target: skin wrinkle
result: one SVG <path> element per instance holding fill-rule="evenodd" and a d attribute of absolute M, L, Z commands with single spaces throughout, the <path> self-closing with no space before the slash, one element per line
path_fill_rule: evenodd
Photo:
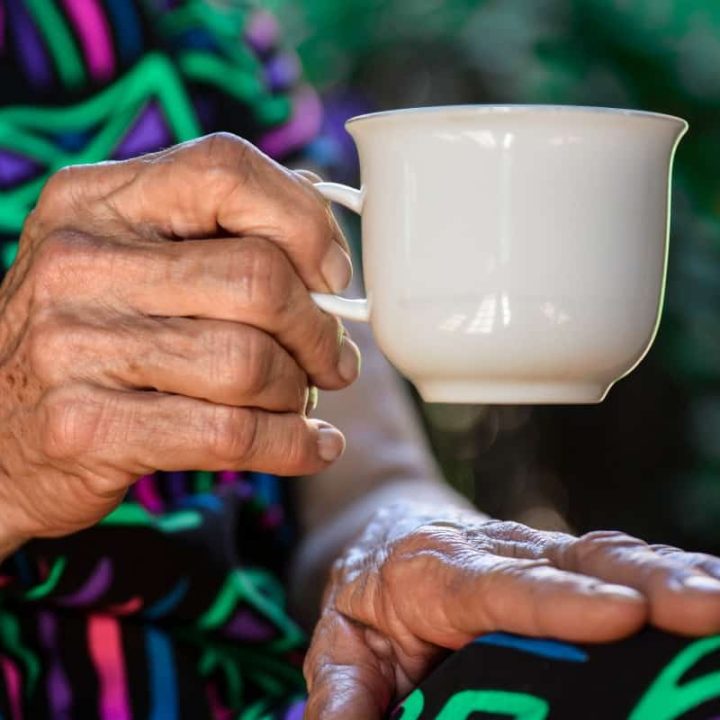
<path fill-rule="evenodd" d="M 214 140 L 201 140 L 149 158 L 66 169 L 51 177 L 25 225 L 16 262 L 0 287 L 1 387 L 6 388 L 0 410 L 8 430 L 2 434 L 2 455 L 8 476 L 3 483 L 5 499 L 17 510 L 15 528 L 0 527 L 0 546 L 6 547 L 3 536 L 22 531 L 23 536 L 54 536 L 93 524 L 106 514 L 140 474 L 181 464 L 211 471 L 221 463 L 212 446 L 229 457 L 231 468 L 299 474 L 316 472 L 328 465 L 318 454 L 317 423 L 304 420 L 308 378 L 303 369 L 286 373 L 286 363 L 294 362 L 274 337 L 271 356 L 259 335 L 238 334 L 237 342 L 248 343 L 247 357 L 233 348 L 234 338 L 217 337 L 192 356 L 178 333 L 158 332 L 159 316 L 172 317 L 183 302 L 185 321 L 198 323 L 207 333 L 222 307 L 217 276 L 228 257 L 221 240 L 202 240 L 203 247 L 157 241 L 167 220 L 186 208 L 193 223 L 216 228 L 218 209 L 199 189 L 207 187 L 202 169 Z M 301 195 L 304 226 L 317 234 L 302 240 L 310 253 L 321 254 L 333 235 L 327 225 L 327 206 L 314 198 L 295 176 L 288 175 L 237 139 L 231 139 L 224 163 L 239 155 L 251 157 L 254 191 L 242 187 L 245 175 L 238 165 L 222 180 L 234 195 L 223 200 L 222 212 L 240 226 L 260 226 L 269 216 L 277 219 L 278 242 L 286 242 L 286 230 L 296 228 L 286 202 Z M 212 402 L 183 395 L 182 372 L 160 375 L 169 355 L 215 373 L 218 399 L 234 402 L 237 384 L 229 366 L 243 363 L 250 374 L 248 389 L 263 388 L 242 410 L 228 406 L 213 413 Z M 315 385 L 338 388 L 346 386 L 326 348 L 337 345 L 337 322 L 325 321 L 329 342 L 317 328 L 312 347 L 297 333 L 296 346 L 308 349 L 296 356 L 313 367 Z M 181 267 L 195 270 L 186 283 L 163 287 L 165 306 L 151 307 L 141 291 L 143 283 L 156 289 L 163 283 L 148 283 L 150 269 L 160 277 Z M 318 271 L 292 248 L 288 248 L 306 275 Z M 327 435 L 340 453 L 343 438 L 326 423 Z M 304 306 L 318 324 L 324 317 L 306 297 Z M 224 341 L 222 369 L 210 357 Z M 271 314 L 281 312 L 288 299 L 281 297 L 281 304 L 267 305 Z M 53 326 L 35 336 L 38 318 Z M 255 318 L 257 324 L 277 323 L 277 317 Z M 195 262 L 181 264 L 172 259 L 192 255 Z M 264 386 L 272 387 L 273 397 L 263 400 Z M 278 406 L 298 412 L 270 414 Z M 289 269 L 296 289 L 303 281 Z M 205 302 L 204 318 L 198 318 L 198 304 Z M 161 393 L 147 389 L 168 382 Z M 241 327 L 242 317 L 227 320 Z M 262 292 L 285 293 L 267 286 Z M 187 207 L 172 206 L 188 199 Z M 237 286 L 225 291 L 237 295 Z"/>
<path fill-rule="evenodd" d="M 671 559 L 681 557 L 684 559 L 684 564 L 707 572 L 711 575 L 716 575 L 720 574 L 720 559 L 705 553 L 686 553 L 680 549 L 671 546 L 663 545 L 651 545 L 650 548 L 656 553 Z"/>
<path fill-rule="evenodd" d="M 326 596 L 326 607 L 332 607 L 387 637 L 394 649 L 396 690 L 402 678 L 422 677 L 447 652 L 446 648 L 459 647 L 478 633 L 499 629 L 517 630 L 535 635 L 554 634 L 566 619 L 566 613 L 586 607 L 586 624 L 568 626 L 569 639 L 591 638 L 595 626 L 614 638 L 638 628 L 646 616 L 646 603 L 593 595 L 601 581 L 584 575 L 572 575 L 555 566 L 550 557 L 539 556 L 542 543 L 535 542 L 537 534 L 520 526 L 477 521 L 469 534 L 442 520 L 428 526 L 423 511 L 414 516 L 406 507 L 404 519 L 398 522 L 392 511 L 379 512 L 364 534 L 345 554 L 352 560 L 336 564 L 330 587 L 338 590 Z M 374 639 L 365 645 L 384 656 L 387 645 Z M 317 642 L 322 646 L 324 637 L 332 643 L 332 628 L 319 629 Z M 484 531 L 487 535 L 488 551 L 478 552 L 479 536 Z M 471 586 L 476 603 L 468 604 L 463 601 Z M 425 632 L 439 645 L 422 644 Z M 333 617 L 333 613 L 324 613 L 319 628 Z M 442 614 L 428 617 L 430 607 Z M 634 545 L 630 538 L 621 538 L 621 543 Z M 408 586 L 415 589 L 410 597 L 405 591 Z M 385 550 L 371 548 L 378 541 Z M 332 644 L 325 647 L 332 660 Z"/>
<path fill-rule="evenodd" d="M 620 535 L 612 535 L 605 534 L 580 537 L 575 543 L 570 543 L 568 548 L 570 556 L 569 565 L 570 569 L 576 568 L 583 565 L 602 567 L 604 557 L 609 556 L 632 562 L 634 566 L 634 572 L 646 582 L 651 581 L 655 569 L 652 565 L 648 566 L 645 561 L 653 555 L 652 550 L 644 543 L 626 538 Z"/>
<path fill-rule="evenodd" d="M 406 587 L 402 587 L 398 593 L 397 578 L 388 577 L 387 570 L 380 573 L 379 578 L 374 587 L 374 595 L 375 601 L 371 607 L 375 612 L 370 614 L 369 621 L 381 631 L 392 638 L 392 643 L 400 648 L 404 652 L 406 648 L 412 641 L 412 635 L 404 620 L 402 610 L 398 609 L 402 602 Z M 379 586 L 385 584 L 391 588 L 390 592 L 382 592 Z M 382 567 L 387 568 L 388 564 Z"/>

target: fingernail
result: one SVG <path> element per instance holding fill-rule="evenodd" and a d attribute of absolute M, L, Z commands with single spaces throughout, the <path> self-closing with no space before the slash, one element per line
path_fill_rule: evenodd
<path fill-rule="evenodd" d="M 326 427 L 320 427 L 318 431 L 318 452 L 322 460 L 329 463 L 334 461 L 343 453 L 345 446 L 345 441 L 343 436 L 339 431 L 334 428 L 328 426 Z"/>
<path fill-rule="evenodd" d="M 692 575 L 685 578 L 681 581 L 682 586 L 688 589 L 701 592 L 720 593 L 720 581 L 717 580 L 711 577 L 698 575 Z"/>
<path fill-rule="evenodd" d="M 350 283 L 352 276 L 352 265 L 349 256 L 336 242 L 332 242 L 321 264 L 320 270 L 325 281 L 332 292 L 338 293 L 344 290 Z"/>
<path fill-rule="evenodd" d="M 313 411 L 317 408 L 319 395 L 317 387 L 311 385 L 308 389 L 308 396 L 306 404 L 306 414 L 307 414 Z"/>
<path fill-rule="evenodd" d="M 593 588 L 594 591 L 607 597 L 622 600 L 642 601 L 643 597 L 639 592 L 631 588 L 620 585 L 610 584 L 599 584 Z"/>
<path fill-rule="evenodd" d="M 344 337 L 337 368 L 340 375 L 346 382 L 351 383 L 359 376 L 361 363 L 361 358 L 359 349 L 355 343 L 347 337 Z"/>

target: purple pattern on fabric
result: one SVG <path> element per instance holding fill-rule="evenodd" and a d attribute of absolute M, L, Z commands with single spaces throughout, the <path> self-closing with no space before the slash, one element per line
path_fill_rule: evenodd
<path fill-rule="evenodd" d="M 151 513 L 156 514 L 161 514 L 164 509 L 163 498 L 159 495 L 156 484 L 156 475 L 150 475 L 143 476 L 136 482 L 135 489 L 135 496 L 140 504 Z"/>
<path fill-rule="evenodd" d="M 19 55 L 32 84 L 36 86 L 46 87 L 52 82 L 52 71 L 49 60 L 41 39 L 31 18 L 19 0 L 7 0 L 7 8 L 9 19 L 9 23 L 13 30 L 17 47 L 22 50 Z"/>
<path fill-rule="evenodd" d="M 71 719 L 72 703 L 72 692 L 66 675 L 60 663 L 58 650 L 57 629 L 57 620 L 51 612 L 42 611 L 38 613 L 38 628 L 40 639 L 50 655 L 50 666 L 47 672 L 47 680 L 48 698 L 53 719 L 61 720 L 67 720 Z"/>
<path fill-rule="evenodd" d="M 232 485 L 242 480 L 242 476 L 239 472 L 235 471 L 220 471 L 218 474 L 218 479 L 220 484 Z"/>
<path fill-rule="evenodd" d="M 230 486 L 233 493 L 241 500 L 245 501 L 250 499 L 254 496 L 254 492 L 252 486 L 246 481 L 241 479 L 234 485 Z"/>
<path fill-rule="evenodd" d="M 82 586 L 75 592 L 56 599 L 57 604 L 68 607 L 85 606 L 95 602 L 107 591 L 110 586 L 112 579 L 112 563 L 109 558 L 105 557 L 98 562 L 93 571 Z"/>
<path fill-rule="evenodd" d="M 162 112 L 156 103 L 151 103 L 144 110 L 120 143 L 113 154 L 113 159 L 123 160 L 144 153 L 157 150 L 170 144 L 172 140 L 170 132 Z"/>
<path fill-rule="evenodd" d="M 292 705 L 286 712 L 284 720 L 303 720 L 306 705 L 306 701 L 302 700 Z"/>
<path fill-rule="evenodd" d="M 41 166 L 31 159 L 6 149 L 0 149 L 0 187 L 10 187 L 28 180 L 40 172 Z"/>
<path fill-rule="evenodd" d="M 265 67 L 265 74 L 266 84 L 274 91 L 278 91 L 286 89 L 296 82 L 300 76 L 300 64 L 296 55 L 289 53 L 280 53 L 269 61 Z"/>
<path fill-rule="evenodd" d="M 267 641 L 275 637 L 277 633 L 274 627 L 248 610 L 243 608 L 237 612 L 233 618 L 224 629 L 223 633 L 233 638 L 243 640 L 261 642 Z"/>
<path fill-rule="evenodd" d="M 171 472 L 166 475 L 169 492 L 172 500 L 176 502 L 184 498 L 187 493 L 187 486 L 186 473 L 182 472 Z"/>
<path fill-rule="evenodd" d="M 281 157 L 291 151 L 298 149 L 315 137 L 322 124 L 323 118 L 323 110 L 319 99 L 313 90 L 306 87 L 297 92 L 293 99 L 293 106 L 292 117 L 286 124 L 272 130 L 263 136 L 257 144 L 259 148 L 272 157 Z"/>
<path fill-rule="evenodd" d="M 269 50 L 276 44 L 279 34 L 279 28 L 278 23 L 274 16 L 265 11 L 259 10 L 253 14 L 247 25 L 245 33 L 246 38 L 250 45 L 258 52 L 265 52 Z"/>

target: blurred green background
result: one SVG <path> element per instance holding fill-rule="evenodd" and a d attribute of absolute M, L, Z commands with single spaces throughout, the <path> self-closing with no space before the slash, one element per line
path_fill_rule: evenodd
<path fill-rule="evenodd" d="M 431 439 L 449 479 L 491 513 L 547 528 L 621 528 L 653 540 L 720 552 L 720 169 L 720 1 L 711 0 L 266 0 L 261 3 L 279 16 L 289 43 L 297 48 L 309 78 L 322 92 L 327 106 L 325 164 L 338 179 L 356 181 L 356 163 L 341 124 L 348 116 L 369 110 L 453 103 L 566 103 L 640 108 L 680 115 L 690 121 L 691 130 L 680 146 L 675 164 L 671 253 L 665 310 L 657 342 L 641 367 L 615 387 L 602 405 L 586 407 L 475 407 L 421 406 Z"/>

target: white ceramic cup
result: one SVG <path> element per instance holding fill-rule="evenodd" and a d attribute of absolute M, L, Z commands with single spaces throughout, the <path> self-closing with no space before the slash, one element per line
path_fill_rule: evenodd
<path fill-rule="evenodd" d="M 614 382 L 631 371 L 648 351 L 658 328 L 664 288 L 668 243 L 670 175 L 675 148 L 688 126 L 683 119 L 649 112 L 564 106 L 459 106 L 392 111 L 352 118 L 346 125 L 358 148 L 363 189 L 322 182 L 315 186 L 326 197 L 362 214 L 363 268 L 368 299 L 354 300 L 314 293 L 315 300 L 324 310 L 345 318 L 370 321 L 379 346 L 393 364 L 415 384 L 425 401 L 481 403 L 595 403 L 603 399 Z"/>

